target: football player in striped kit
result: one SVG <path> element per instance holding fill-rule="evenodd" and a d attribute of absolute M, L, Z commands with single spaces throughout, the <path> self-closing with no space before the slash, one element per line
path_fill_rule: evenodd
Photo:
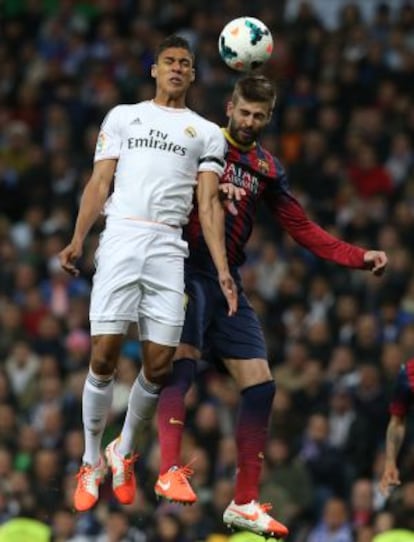
<path fill-rule="evenodd" d="M 242 196 L 237 206 L 237 214 L 227 213 L 225 233 L 230 269 L 238 287 L 238 310 L 232 319 L 226 319 L 226 308 L 220 297 L 217 277 L 203 237 L 195 208 L 184 233 L 191 251 L 186 263 L 186 291 L 188 298 L 186 317 L 180 344 L 175 355 L 173 374 L 161 393 L 158 411 L 158 423 L 161 454 L 160 475 L 155 486 L 155 492 L 160 496 L 174 502 L 191 503 L 198 499 L 189 482 L 191 471 L 180 464 L 180 447 L 185 421 L 184 397 L 195 378 L 197 362 L 206 348 L 222 361 L 236 382 L 241 394 L 238 419 L 235 432 L 238 451 L 238 458 L 234 499 L 224 512 L 224 522 L 230 526 L 282 537 L 287 535 L 288 529 L 269 514 L 269 507 L 259 503 L 259 482 L 275 385 L 268 363 L 266 346 L 259 320 L 243 291 L 239 270 L 245 259 L 244 249 L 252 231 L 258 202 L 262 200 L 270 208 L 276 226 L 285 230 L 301 245 L 320 257 L 350 268 L 367 269 L 376 274 L 382 274 L 388 261 L 384 252 L 357 247 L 332 236 L 308 218 L 299 202 L 290 191 L 286 173 L 280 161 L 259 144 L 258 137 L 270 120 L 275 102 L 275 89 L 269 80 L 261 75 L 247 75 L 236 83 L 232 97 L 227 107 L 228 124 L 224 132 L 226 139 L 226 165 L 221 181 L 224 192 L 231 186 L 236 186 Z"/>

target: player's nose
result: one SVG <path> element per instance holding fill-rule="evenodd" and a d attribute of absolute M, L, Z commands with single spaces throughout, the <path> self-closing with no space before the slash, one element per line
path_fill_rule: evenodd
<path fill-rule="evenodd" d="M 182 71 L 182 67 L 180 62 L 178 60 L 174 62 L 173 62 L 171 66 L 173 71 L 180 72 Z"/>

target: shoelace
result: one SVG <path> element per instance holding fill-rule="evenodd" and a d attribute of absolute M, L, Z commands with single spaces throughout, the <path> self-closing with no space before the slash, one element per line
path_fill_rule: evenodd
<path fill-rule="evenodd" d="M 131 478 L 133 473 L 133 467 L 138 458 L 138 457 L 137 453 L 129 458 L 122 458 L 123 464 L 124 462 L 124 467 L 125 481 L 129 482 Z"/>
<path fill-rule="evenodd" d="M 79 471 L 76 476 L 76 477 L 79 481 L 80 485 L 82 489 L 89 489 L 91 486 L 93 481 L 90 475 L 93 473 L 94 468 L 88 465 L 82 465 Z"/>
<path fill-rule="evenodd" d="M 272 504 L 270 503 L 258 503 L 260 509 L 266 514 L 270 511 L 272 510 Z"/>
<path fill-rule="evenodd" d="M 188 483 L 187 479 L 192 477 L 191 476 L 194 474 L 194 470 L 189 467 L 189 465 L 179 467 L 175 472 L 177 476 L 177 479 L 180 484 L 185 485 Z"/>

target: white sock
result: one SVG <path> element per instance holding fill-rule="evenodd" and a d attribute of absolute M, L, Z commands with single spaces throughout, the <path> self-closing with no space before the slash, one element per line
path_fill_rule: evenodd
<path fill-rule="evenodd" d="M 138 431 L 142 431 L 151 421 L 154 415 L 156 409 L 161 387 L 147 380 L 142 369 L 132 387 L 129 398 L 127 411 L 120 438 L 117 449 L 121 456 L 126 456 L 132 453 L 134 449 L 135 436 Z"/>
<path fill-rule="evenodd" d="M 106 425 L 108 414 L 112 404 L 113 394 L 113 376 L 103 376 L 94 374 L 90 368 L 84 386 L 82 400 L 82 408 L 85 443 L 85 451 L 83 457 L 83 462 L 92 465 L 96 465 L 99 461 L 102 436 Z"/>

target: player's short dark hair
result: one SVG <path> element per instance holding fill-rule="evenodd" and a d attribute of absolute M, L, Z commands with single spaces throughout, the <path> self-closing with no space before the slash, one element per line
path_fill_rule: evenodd
<path fill-rule="evenodd" d="M 164 50 L 171 48 L 181 48 L 187 50 L 190 54 L 194 63 L 194 54 L 188 41 L 184 38 L 178 35 L 174 34 L 167 37 L 163 39 L 163 40 L 158 46 L 155 52 L 155 63 L 157 63 L 160 56 Z"/>
<path fill-rule="evenodd" d="M 257 74 L 250 74 L 243 77 L 236 82 L 233 92 L 232 99 L 235 103 L 240 96 L 245 100 L 251 102 L 264 102 L 268 103 L 273 107 L 276 100 L 276 90 L 273 84 L 266 76 Z"/>

